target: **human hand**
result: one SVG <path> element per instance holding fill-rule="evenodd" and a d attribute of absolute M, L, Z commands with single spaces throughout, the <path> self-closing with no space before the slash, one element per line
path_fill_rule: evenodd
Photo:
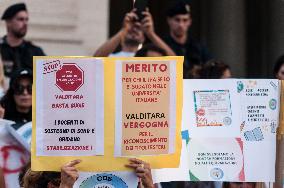
<path fill-rule="evenodd" d="M 151 35 L 155 34 L 154 28 L 154 24 L 153 19 L 151 13 L 150 13 L 148 8 L 147 7 L 146 11 L 142 12 L 142 13 L 144 17 L 142 21 L 141 22 L 143 32 L 149 37 Z"/>
<path fill-rule="evenodd" d="M 78 179 L 79 175 L 77 170 L 75 166 L 81 162 L 81 160 L 73 160 L 66 164 L 61 168 L 61 180 L 60 187 L 58 188 L 72 188 L 76 180 Z"/>
<path fill-rule="evenodd" d="M 124 32 L 128 32 L 135 24 L 136 20 L 138 20 L 138 17 L 136 13 L 135 12 L 136 9 L 133 9 L 132 11 L 126 14 L 123 21 L 123 25 L 122 30 L 123 28 Z"/>
<path fill-rule="evenodd" d="M 5 110 L 0 104 L 0 118 L 3 119 L 4 118 Z"/>
<path fill-rule="evenodd" d="M 137 177 L 139 177 L 144 187 L 145 188 L 154 188 L 154 186 L 152 178 L 150 164 L 138 159 L 134 158 L 131 158 L 129 159 L 130 163 L 124 166 L 134 169 L 135 173 L 136 173 Z M 139 182 L 139 188 L 142 187 Z"/>

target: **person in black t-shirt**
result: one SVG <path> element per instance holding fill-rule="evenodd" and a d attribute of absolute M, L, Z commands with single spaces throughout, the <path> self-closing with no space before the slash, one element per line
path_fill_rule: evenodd
<path fill-rule="evenodd" d="M 188 31 L 192 23 L 192 19 L 190 13 L 190 6 L 183 1 L 179 0 L 173 3 L 170 7 L 167 12 L 167 21 L 169 26 L 170 34 L 163 39 L 172 49 L 177 55 L 185 57 L 184 64 L 184 78 L 191 78 L 191 70 L 198 68 L 202 64 L 213 58 L 212 57 L 209 52 L 205 47 L 188 35 Z"/>
<path fill-rule="evenodd" d="M 0 39 L 0 54 L 1 54 L 4 67 L 5 76 L 10 77 L 13 72 L 22 68 L 32 69 L 33 56 L 44 56 L 45 54 L 41 48 L 34 45 L 31 42 L 23 40 L 27 32 L 28 24 L 28 18 L 29 20 L 27 9 L 25 3 L 18 3 L 20 4 L 15 4 L 7 8 L 4 12 L 1 18 L 6 23 L 7 35 Z"/>

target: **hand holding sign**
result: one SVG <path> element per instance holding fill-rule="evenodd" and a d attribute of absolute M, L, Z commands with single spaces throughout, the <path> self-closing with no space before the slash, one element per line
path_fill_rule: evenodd
<path fill-rule="evenodd" d="M 72 188 L 76 180 L 78 179 L 79 175 L 77 170 L 75 166 L 81 162 L 81 160 L 74 160 L 64 165 L 61 169 L 61 181 L 60 188 Z"/>
<path fill-rule="evenodd" d="M 4 119 L 2 118 L 4 118 L 5 110 L 0 104 L 0 118 Z"/>
<path fill-rule="evenodd" d="M 126 167 L 132 168 L 134 169 L 137 176 L 138 177 L 141 179 L 143 187 L 139 184 L 138 188 L 139 187 L 150 188 L 154 188 L 154 184 L 153 183 L 151 171 L 150 164 L 138 159 L 134 158 L 130 158 L 129 160 L 130 162 Z"/>

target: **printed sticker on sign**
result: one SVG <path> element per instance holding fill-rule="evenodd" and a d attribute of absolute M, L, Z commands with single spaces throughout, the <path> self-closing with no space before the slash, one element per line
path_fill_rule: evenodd
<path fill-rule="evenodd" d="M 77 64 L 73 63 L 64 63 L 61 69 L 56 72 L 56 86 L 62 91 L 74 91 L 76 92 L 84 83 L 84 72 Z"/>

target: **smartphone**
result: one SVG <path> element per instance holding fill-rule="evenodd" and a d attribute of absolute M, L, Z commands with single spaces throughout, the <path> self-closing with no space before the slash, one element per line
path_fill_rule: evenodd
<path fill-rule="evenodd" d="M 139 19 L 138 21 L 142 21 L 144 17 L 145 16 L 141 13 L 147 10 L 146 9 L 148 5 L 149 0 L 134 0 L 134 8 L 136 9 L 135 13 L 136 13 Z"/>

